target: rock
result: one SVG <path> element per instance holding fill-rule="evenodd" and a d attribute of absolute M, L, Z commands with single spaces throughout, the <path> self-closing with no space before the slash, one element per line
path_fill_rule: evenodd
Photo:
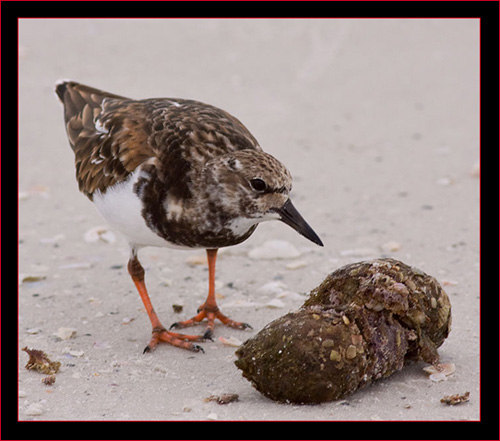
<path fill-rule="evenodd" d="M 313 289 L 302 307 L 270 323 L 255 336 L 246 341 L 236 352 L 237 358 L 236 365 L 260 392 L 276 401 L 298 403 L 317 403 L 339 399 L 379 378 L 386 377 L 403 368 L 405 360 L 414 359 L 436 364 L 439 358 L 437 350 L 449 333 L 451 322 L 451 310 L 448 297 L 434 278 L 397 260 L 386 258 L 346 265 L 330 274 L 317 288 Z"/>
<path fill-rule="evenodd" d="M 335 311 L 323 311 L 309 308 L 290 313 L 270 323 L 255 337 L 246 341 L 236 352 L 238 359 L 235 364 L 260 392 L 275 401 L 298 403 L 317 403 L 334 399 L 357 389 L 364 374 L 367 361 L 366 341 L 360 339 L 355 350 L 359 356 L 346 358 L 347 347 L 352 346 L 352 335 L 360 335 L 360 329 L 354 324 L 346 326 Z"/>

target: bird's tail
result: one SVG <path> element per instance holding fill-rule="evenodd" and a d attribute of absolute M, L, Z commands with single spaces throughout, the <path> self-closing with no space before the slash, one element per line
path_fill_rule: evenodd
<path fill-rule="evenodd" d="M 113 94 L 68 80 L 61 80 L 56 83 L 55 91 L 58 97 L 64 106 L 64 111 L 65 121 L 67 122 L 72 118 L 78 115 L 82 118 L 86 112 L 92 117 L 100 111 L 102 102 L 105 98 L 128 99 L 125 97 Z"/>

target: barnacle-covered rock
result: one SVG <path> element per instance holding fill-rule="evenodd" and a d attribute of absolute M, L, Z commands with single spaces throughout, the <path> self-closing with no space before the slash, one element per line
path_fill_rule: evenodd
<path fill-rule="evenodd" d="M 322 305 L 326 307 L 359 311 L 363 309 L 375 312 L 389 313 L 408 330 L 409 350 L 406 358 L 420 359 L 433 364 L 438 360 L 437 349 L 444 341 L 450 331 L 451 321 L 451 307 L 448 297 L 436 279 L 417 269 L 391 258 L 383 258 L 346 265 L 330 274 L 318 287 L 312 290 L 308 299 L 303 306 Z"/>
<path fill-rule="evenodd" d="M 365 376 L 367 350 L 365 341 L 355 323 L 344 321 L 341 315 L 334 310 L 322 309 L 313 307 L 290 313 L 270 323 L 255 337 L 244 343 L 237 352 L 239 359 L 235 362 L 246 378 L 252 381 L 260 392 L 276 401 L 307 402 L 318 402 L 331 400 L 338 396 L 355 390 L 359 385 L 359 380 Z"/>
<path fill-rule="evenodd" d="M 379 259 L 344 266 L 330 274 L 318 287 L 311 291 L 310 296 L 300 310 L 290 313 L 270 323 L 254 337 L 246 341 L 236 352 L 237 358 L 236 364 L 259 391 L 272 399 L 283 402 L 312 403 L 335 400 L 346 395 L 378 378 L 390 375 L 403 368 L 405 359 L 421 359 L 430 363 L 438 362 L 437 349 L 449 333 L 451 321 L 450 303 L 446 294 L 435 279 L 422 272 L 394 259 Z"/>

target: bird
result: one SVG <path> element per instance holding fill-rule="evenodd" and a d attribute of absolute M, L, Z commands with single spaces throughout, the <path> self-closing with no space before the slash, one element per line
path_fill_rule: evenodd
<path fill-rule="evenodd" d="M 163 98 L 133 99 L 110 93 L 69 80 L 61 80 L 56 83 L 55 92 L 64 108 L 64 121 L 68 140 L 75 157 L 76 178 L 80 191 L 91 201 L 110 226 L 124 235 L 130 247 L 127 269 L 141 298 L 152 326 L 152 333 L 144 352 L 153 351 L 160 342 L 196 352 L 204 350 L 197 342 L 212 340 L 216 318 L 228 327 L 240 329 L 252 328 L 249 324 L 230 319 L 219 310 L 215 296 L 215 268 L 218 249 L 239 244 L 249 238 L 261 222 L 275 220 L 283 222 L 317 245 L 323 246 L 322 241 L 291 202 L 292 177 L 287 168 L 277 159 L 264 151 L 249 130 L 235 117 L 220 108 L 191 99 Z M 145 284 L 145 271 L 138 258 L 138 250 L 148 246 L 164 247 L 176 249 L 206 249 L 208 265 L 208 296 L 191 319 L 174 323 L 168 330 L 163 326 L 154 309 Z M 206 319 L 207 324 L 204 334 L 192 335 L 171 331 L 199 324 Z"/>

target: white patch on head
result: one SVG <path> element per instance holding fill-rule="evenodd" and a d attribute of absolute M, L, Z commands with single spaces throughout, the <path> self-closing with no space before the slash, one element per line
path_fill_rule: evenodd
<path fill-rule="evenodd" d="M 280 215 L 276 212 L 269 212 L 262 217 L 260 221 L 278 220 L 280 219 Z"/>
<path fill-rule="evenodd" d="M 275 212 L 271 212 L 266 214 L 259 218 L 238 217 L 234 219 L 230 222 L 228 227 L 235 236 L 238 237 L 246 234 L 251 227 L 261 222 L 272 220 L 279 220 L 280 218 L 279 214 Z"/>
<path fill-rule="evenodd" d="M 250 228 L 257 223 L 258 223 L 258 219 L 251 219 L 243 217 L 239 217 L 234 219 L 229 223 L 228 227 L 234 236 L 239 237 L 247 233 Z"/>
<path fill-rule="evenodd" d="M 168 100 L 169 103 L 176 107 L 182 107 L 180 106 L 182 105 L 177 102 L 172 100 Z"/>

